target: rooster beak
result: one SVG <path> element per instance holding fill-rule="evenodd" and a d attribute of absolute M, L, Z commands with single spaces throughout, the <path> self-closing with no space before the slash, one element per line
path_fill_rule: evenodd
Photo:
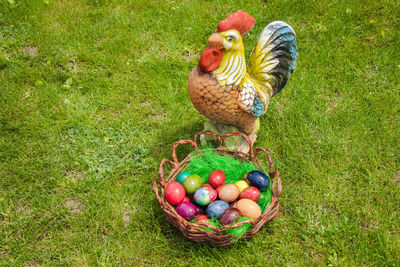
<path fill-rule="evenodd" d="M 224 40 L 220 34 L 218 33 L 214 33 L 208 38 L 208 42 L 210 46 L 216 47 L 220 49 L 223 48 Z"/>

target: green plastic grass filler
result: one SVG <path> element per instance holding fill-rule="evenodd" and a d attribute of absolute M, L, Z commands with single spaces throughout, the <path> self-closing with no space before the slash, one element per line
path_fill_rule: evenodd
<path fill-rule="evenodd" d="M 226 180 L 225 184 L 232 184 L 243 179 L 244 175 L 249 172 L 255 170 L 259 170 L 253 164 L 233 158 L 233 157 L 221 155 L 209 149 L 205 149 L 193 154 L 189 164 L 183 171 L 199 175 L 202 179 L 203 183 L 208 183 L 208 178 L 210 173 L 215 170 L 222 170 L 226 176 Z M 263 212 L 271 202 L 271 182 L 267 190 L 261 192 L 260 200 L 257 202 L 260 206 Z M 230 229 L 225 232 L 236 237 L 238 241 L 250 228 L 252 223 L 248 223 L 236 228 Z M 211 219 L 209 223 L 222 229 L 222 225 L 215 219 Z M 241 217 L 237 222 L 245 220 L 250 218 Z M 202 229 L 213 231 L 212 228 L 202 227 Z M 195 223 L 195 220 L 191 221 Z"/>

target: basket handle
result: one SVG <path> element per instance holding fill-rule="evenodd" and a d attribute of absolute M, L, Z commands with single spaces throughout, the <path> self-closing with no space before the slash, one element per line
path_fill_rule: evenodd
<path fill-rule="evenodd" d="M 273 194 L 279 198 L 282 192 L 282 187 L 281 180 L 279 175 L 279 171 L 274 171 L 273 169 L 274 165 L 268 149 L 264 148 L 257 148 L 254 152 L 251 157 L 256 160 L 259 166 L 262 166 L 257 156 L 261 151 L 267 156 L 269 164 L 269 173 L 272 179 L 272 175 L 275 180 L 275 182 L 273 184 L 272 190 Z"/>
<path fill-rule="evenodd" d="M 174 169 L 176 165 L 176 164 L 170 160 L 166 158 L 164 158 L 161 162 L 159 166 L 158 173 L 160 178 L 160 182 L 159 183 L 163 186 L 167 185 L 166 184 L 166 181 L 164 177 L 164 171 L 163 167 L 165 163 L 169 163 Z"/>
<path fill-rule="evenodd" d="M 239 132 L 232 132 L 227 134 L 226 134 L 222 136 L 222 141 L 221 145 L 222 147 L 225 143 L 225 139 L 228 137 L 235 136 L 242 136 L 248 144 L 249 146 L 249 152 L 250 160 L 252 159 L 253 151 L 253 144 L 247 135 L 243 133 Z"/>
<path fill-rule="evenodd" d="M 193 148 L 193 149 L 197 149 L 198 146 L 197 145 L 194 141 L 186 139 L 174 143 L 173 145 L 172 154 L 173 163 L 174 163 L 173 167 L 174 167 L 179 164 L 178 158 L 177 158 L 176 154 L 176 150 L 179 145 L 190 143 Z"/>
<path fill-rule="evenodd" d="M 269 173 L 272 173 L 274 165 L 268 149 L 264 148 L 256 148 L 256 150 L 251 155 L 251 160 L 256 159 L 257 162 L 259 166 L 261 166 L 260 162 L 257 157 L 258 153 L 262 151 L 267 156 L 269 165 Z"/>
<path fill-rule="evenodd" d="M 216 137 L 218 141 L 218 146 L 222 146 L 220 145 L 222 144 L 220 135 L 209 130 L 205 130 L 205 131 L 200 132 L 196 134 L 194 138 L 194 141 L 198 146 L 199 142 L 199 138 L 203 135 L 208 135 Z"/>
<path fill-rule="evenodd" d="M 272 190 L 274 194 L 275 195 L 279 198 L 282 192 L 282 185 L 281 180 L 279 175 L 279 171 L 275 171 L 274 174 L 275 174 L 275 178 L 274 176 L 276 182 L 273 185 Z"/>

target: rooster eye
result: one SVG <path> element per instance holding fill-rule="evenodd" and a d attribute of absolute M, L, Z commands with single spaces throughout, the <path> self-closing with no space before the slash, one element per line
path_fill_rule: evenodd
<path fill-rule="evenodd" d="M 233 39 L 233 37 L 229 36 L 228 35 L 227 39 L 230 43 Z"/>

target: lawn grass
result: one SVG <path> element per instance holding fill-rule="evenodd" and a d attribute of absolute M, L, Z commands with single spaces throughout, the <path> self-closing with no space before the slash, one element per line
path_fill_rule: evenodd
<path fill-rule="evenodd" d="M 400 103 L 400 2 L 396 1 L 208 1 L 9 0 L 0 0 L 0 265 L 139 265 L 143 264 L 172 265 L 307 265 L 400 265 L 400 129 L 399 125 Z M 151 190 L 161 158 L 170 157 L 172 142 L 191 137 L 201 129 L 205 119 L 192 107 L 187 90 L 187 76 L 196 64 L 210 34 L 215 31 L 218 21 L 238 9 L 244 9 L 257 19 L 257 24 L 245 39 L 246 55 L 250 53 L 263 27 L 273 20 L 284 20 L 295 28 L 299 48 L 298 67 L 281 93 L 272 100 L 267 112 L 261 119 L 261 128 L 256 146 L 269 148 L 283 184 L 279 216 L 248 242 L 240 242 L 230 249 L 189 242 L 166 221 Z M 181 155 L 188 152 L 190 148 L 182 148 Z"/>

